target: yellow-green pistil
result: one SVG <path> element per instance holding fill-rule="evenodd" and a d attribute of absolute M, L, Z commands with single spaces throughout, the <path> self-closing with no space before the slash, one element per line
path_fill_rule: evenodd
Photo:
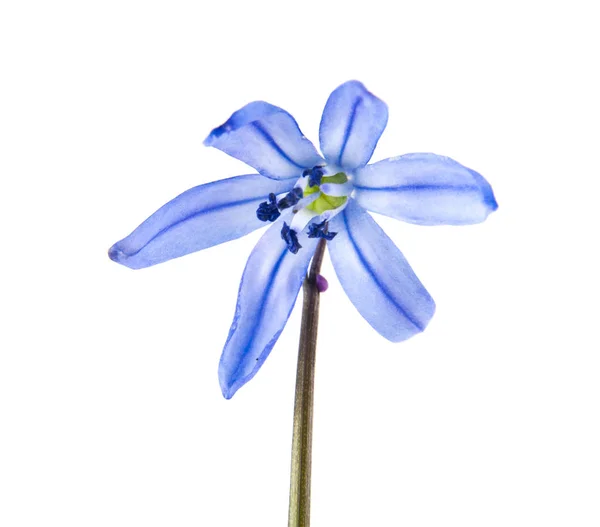
<path fill-rule="evenodd" d="M 345 196 L 339 197 L 331 196 L 321 193 L 321 195 L 313 202 L 309 204 L 306 208 L 319 214 L 321 214 L 326 211 L 336 209 L 345 203 L 349 199 Z M 340 172 L 330 176 L 324 176 L 321 180 L 321 184 L 327 183 L 340 184 L 346 183 L 348 179 L 345 173 Z M 319 191 L 320 187 L 316 185 L 311 187 L 307 187 L 304 191 L 304 196 L 307 196 Z"/>

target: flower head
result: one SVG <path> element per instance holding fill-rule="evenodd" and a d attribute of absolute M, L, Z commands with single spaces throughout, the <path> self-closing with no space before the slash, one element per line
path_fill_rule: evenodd
<path fill-rule="evenodd" d="M 259 174 L 239 176 L 191 188 L 159 209 L 133 232 L 108 250 L 112 260 L 137 270 L 243 236 L 267 223 L 272 223 L 251 254 L 242 277 L 234 319 L 220 360 L 219 377 L 224 397 L 229 398 L 256 374 L 275 344 L 290 315 L 319 239 L 327 240 L 332 262 L 343 289 L 362 316 L 384 337 L 398 343 L 424 330 L 434 313 L 436 305 L 400 251 L 366 211 L 368 210 L 420 225 L 462 225 L 482 222 L 497 206 L 492 190 L 483 176 L 449 158 L 429 153 L 408 154 L 367 165 L 388 120 L 387 105 L 354 80 L 337 87 L 328 99 L 321 119 L 319 135 L 322 157 L 302 133 L 293 117 L 282 109 L 259 100 L 244 106 L 211 133 L 204 142 L 252 166 Z"/>

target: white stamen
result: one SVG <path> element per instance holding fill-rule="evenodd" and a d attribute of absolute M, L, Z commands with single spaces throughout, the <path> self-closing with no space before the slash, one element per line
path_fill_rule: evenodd
<path fill-rule="evenodd" d="M 349 182 L 344 183 L 325 183 L 320 186 L 321 192 L 327 195 L 335 197 L 340 197 L 347 196 L 353 191 L 353 185 Z"/>
<path fill-rule="evenodd" d="M 304 208 L 294 214 L 290 224 L 290 228 L 298 233 L 300 233 L 313 218 L 319 214 L 315 212 Z"/>
<path fill-rule="evenodd" d="M 296 183 L 293 188 L 298 188 L 302 189 L 303 192 L 305 192 L 309 182 L 309 178 L 307 177 L 301 177 Z"/>
<path fill-rule="evenodd" d="M 319 217 L 317 221 L 317 223 L 321 223 L 323 221 L 328 221 L 330 220 L 344 210 L 348 204 L 349 200 L 346 200 L 343 204 L 336 208 L 331 210 L 324 211 Z"/>
<path fill-rule="evenodd" d="M 329 165 L 322 167 L 322 168 L 324 172 L 324 177 L 331 176 L 344 171 L 342 168 L 335 165 Z"/>
<path fill-rule="evenodd" d="M 293 207 L 293 211 L 296 212 L 306 207 L 315 201 L 319 197 L 321 193 L 320 192 L 316 192 L 312 194 L 303 198 Z"/>

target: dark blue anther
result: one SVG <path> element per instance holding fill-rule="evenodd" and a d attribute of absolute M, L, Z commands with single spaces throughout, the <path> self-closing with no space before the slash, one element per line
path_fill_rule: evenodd
<path fill-rule="evenodd" d="M 321 180 L 324 174 L 324 171 L 319 167 L 314 167 L 309 177 L 309 187 L 318 186 L 321 184 Z"/>
<path fill-rule="evenodd" d="M 333 239 L 337 234 L 337 232 L 329 232 L 325 229 L 327 229 L 327 222 L 326 220 L 319 224 L 312 223 L 308 226 L 309 230 L 308 237 L 311 238 L 323 238 L 329 241 Z"/>
<path fill-rule="evenodd" d="M 277 203 L 278 210 L 283 210 L 297 204 L 299 200 L 303 198 L 303 192 L 301 188 L 296 187 Z"/>
<path fill-rule="evenodd" d="M 285 242 L 289 251 L 295 255 L 302 246 L 299 244 L 296 231 L 290 229 L 286 222 L 284 222 L 281 232 L 281 237 Z"/>
<path fill-rule="evenodd" d="M 303 177 L 309 176 L 309 181 L 308 186 L 311 187 L 320 185 L 322 177 L 323 177 L 324 173 L 323 167 L 320 166 L 316 166 L 311 169 L 307 169 L 303 171 Z"/>
<path fill-rule="evenodd" d="M 257 218 L 261 221 L 268 221 L 272 222 L 276 220 L 280 215 L 277 205 L 275 193 L 270 193 L 268 197 L 268 202 L 264 202 L 260 204 L 256 212 Z"/>

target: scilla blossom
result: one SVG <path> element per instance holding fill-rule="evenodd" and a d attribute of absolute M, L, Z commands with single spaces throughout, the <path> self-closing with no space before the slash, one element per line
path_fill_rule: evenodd
<path fill-rule="evenodd" d="M 267 224 L 272 223 L 251 253 L 242 277 L 234 319 L 220 360 L 219 378 L 224 397 L 229 398 L 256 374 L 274 346 L 289 317 L 319 239 L 326 238 L 332 262 L 342 287 L 355 307 L 376 331 L 393 342 L 402 341 L 424 330 L 433 315 L 436 305 L 396 246 L 366 211 L 368 210 L 419 225 L 462 225 L 482 222 L 497 206 L 491 187 L 480 174 L 447 157 L 426 153 L 407 154 L 367 165 L 388 120 L 387 105 L 365 89 L 360 82 L 350 81 L 337 88 L 329 97 L 321 119 L 319 137 L 322 157 L 300 130 L 293 116 L 280 108 L 258 100 L 243 107 L 210 134 L 204 142 L 256 168 L 259 174 L 244 175 L 193 187 L 163 206 L 129 235 L 109 249 L 110 259 L 134 269 L 147 267 L 240 237 Z"/>

